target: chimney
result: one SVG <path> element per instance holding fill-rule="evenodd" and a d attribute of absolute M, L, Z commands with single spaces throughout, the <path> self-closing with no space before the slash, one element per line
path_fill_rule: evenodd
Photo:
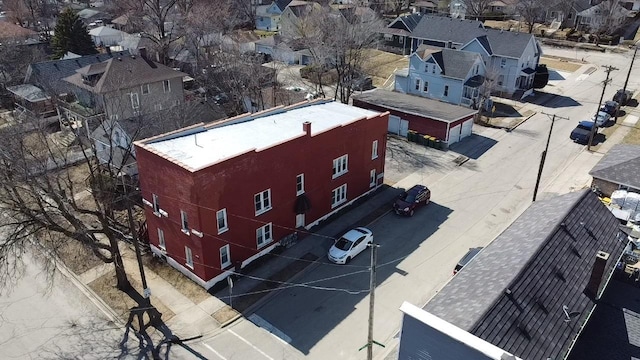
<path fill-rule="evenodd" d="M 611 254 L 599 250 L 596 256 L 595 261 L 592 269 L 590 278 L 588 284 L 583 292 L 593 300 L 598 300 L 599 292 L 601 285 L 607 262 Z"/>
<path fill-rule="evenodd" d="M 140 57 L 146 60 L 147 58 L 147 51 L 146 47 L 140 47 L 138 50 Z"/>
<path fill-rule="evenodd" d="M 307 121 L 303 123 L 303 129 L 308 137 L 312 136 L 311 135 L 311 122 L 310 122 Z"/>

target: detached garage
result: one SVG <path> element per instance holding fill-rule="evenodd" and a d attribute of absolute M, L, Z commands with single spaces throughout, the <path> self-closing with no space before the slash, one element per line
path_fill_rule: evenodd
<path fill-rule="evenodd" d="M 433 136 L 450 145 L 472 134 L 473 120 L 476 110 L 431 99 L 380 89 L 375 89 L 352 96 L 354 106 L 377 111 L 389 111 L 389 132 L 402 136 L 406 136 L 409 129 L 419 133 Z"/>

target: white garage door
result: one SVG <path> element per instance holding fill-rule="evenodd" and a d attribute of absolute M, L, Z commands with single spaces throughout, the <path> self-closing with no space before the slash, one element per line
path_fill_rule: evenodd
<path fill-rule="evenodd" d="M 449 132 L 449 137 L 448 144 L 450 145 L 459 141 L 460 140 L 461 126 L 462 125 L 459 125 L 452 127 Z"/>
<path fill-rule="evenodd" d="M 407 136 L 408 128 L 408 121 L 404 120 L 397 116 L 391 115 L 389 115 L 388 128 L 388 132 L 402 136 Z"/>
<path fill-rule="evenodd" d="M 471 135 L 472 133 L 473 120 L 471 119 L 469 119 L 462 124 L 461 133 L 461 134 L 460 138 L 464 138 Z"/>

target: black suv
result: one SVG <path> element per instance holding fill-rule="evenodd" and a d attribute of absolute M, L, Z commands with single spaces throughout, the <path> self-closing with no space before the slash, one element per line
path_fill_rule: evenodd
<path fill-rule="evenodd" d="M 613 98 L 613 101 L 615 101 L 622 106 L 625 106 L 632 98 L 633 93 L 631 92 L 632 91 L 619 89 L 616 93 Z"/>
<path fill-rule="evenodd" d="M 408 190 L 403 192 L 398 198 L 393 205 L 393 208 L 396 213 L 400 215 L 404 215 L 413 216 L 416 208 L 419 206 L 428 204 L 430 200 L 430 190 L 426 186 L 422 185 L 416 185 Z"/>

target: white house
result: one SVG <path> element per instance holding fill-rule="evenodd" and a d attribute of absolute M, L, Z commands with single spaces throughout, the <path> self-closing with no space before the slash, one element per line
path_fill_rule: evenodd
<path fill-rule="evenodd" d="M 424 15 L 411 34 L 412 42 L 412 48 L 415 52 L 421 44 L 443 48 L 463 50 L 480 54 L 486 67 L 486 76 L 495 79 L 494 93 L 504 96 L 520 96 L 532 88 L 533 81 L 542 51 L 534 36 L 526 33 L 514 32 L 485 28 L 480 21 L 457 19 Z"/>
<path fill-rule="evenodd" d="M 438 48 L 422 45 L 410 56 L 409 67 L 405 73 L 396 73 L 395 90 L 401 92 L 435 99 L 458 105 L 462 105 L 475 107 L 479 102 L 479 88 L 484 83 L 485 67 L 482 57 L 478 53 L 466 51 L 442 48 Z"/>
<path fill-rule="evenodd" d="M 124 38 L 128 34 L 124 32 L 110 27 L 105 26 L 102 26 L 89 30 L 89 34 L 94 42 L 98 46 L 109 46 L 118 45 Z"/>

